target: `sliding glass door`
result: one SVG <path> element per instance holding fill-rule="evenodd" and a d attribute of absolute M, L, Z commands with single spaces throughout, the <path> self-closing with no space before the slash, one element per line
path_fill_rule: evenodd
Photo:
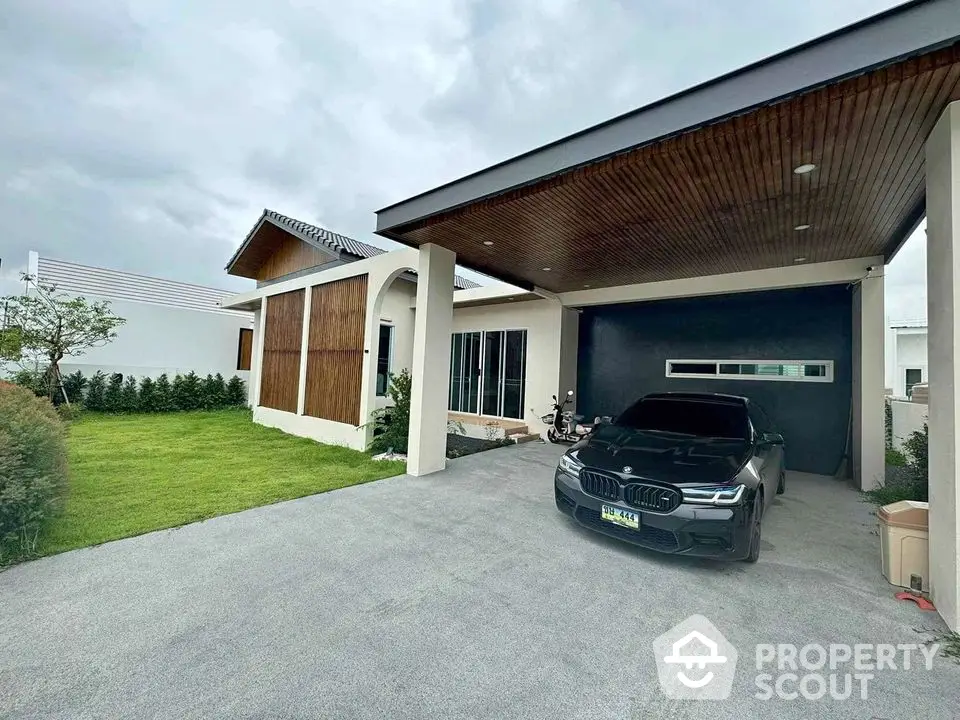
<path fill-rule="evenodd" d="M 500 417 L 523 418 L 524 384 L 526 360 L 526 330 L 499 331 L 457 333 L 452 336 L 452 342 L 449 409 L 454 411 Z"/>

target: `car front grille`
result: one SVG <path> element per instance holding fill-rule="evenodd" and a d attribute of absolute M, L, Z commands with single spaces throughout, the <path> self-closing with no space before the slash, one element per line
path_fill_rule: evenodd
<path fill-rule="evenodd" d="M 620 484 L 616 478 L 602 473 L 586 469 L 581 469 L 580 474 L 580 481 L 581 487 L 585 493 L 599 498 L 611 500 L 618 500 L 620 495 Z"/>
<path fill-rule="evenodd" d="M 582 506 L 576 508 L 575 517 L 581 524 L 611 536 L 657 550 L 664 551 L 675 551 L 678 547 L 678 541 L 675 533 L 661 528 L 643 524 L 636 530 L 623 527 L 602 520 L 601 515 L 598 511 Z"/>
<path fill-rule="evenodd" d="M 659 513 L 669 513 L 677 509 L 682 502 L 682 494 L 678 489 L 644 484 L 629 484 L 624 489 L 624 502 L 633 507 Z"/>

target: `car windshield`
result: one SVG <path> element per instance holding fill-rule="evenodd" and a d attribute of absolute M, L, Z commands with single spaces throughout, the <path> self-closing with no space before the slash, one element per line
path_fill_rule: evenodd
<path fill-rule="evenodd" d="M 617 419 L 616 424 L 634 429 L 678 434 L 699 437 L 749 439 L 749 427 L 746 407 L 738 404 L 681 398 L 645 398 L 637 402 L 629 408 Z"/>

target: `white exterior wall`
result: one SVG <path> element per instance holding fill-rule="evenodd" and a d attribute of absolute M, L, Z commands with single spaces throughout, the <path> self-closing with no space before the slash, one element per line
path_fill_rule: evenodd
<path fill-rule="evenodd" d="M 887 351 L 886 387 L 890 389 L 894 397 L 906 397 L 906 369 L 919 369 L 921 373 L 921 382 L 928 382 L 928 370 L 927 327 L 890 327 L 887 332 L 886 353 Z"/>
<path fill-rule="evenodd" d="M 66 374 L 79 370 L 87 377 L 98 371 L 128 375 L 156 377 L 163 373 L 171 375 L 193 371 L 200 375 L 221 373 L 226 379 L 236 374 L 247 382 L 250 372 L 237 370 L 240 328 L 253 328 L 253 313 L 240 315 L 188 309 L 106 298 L 111 301 L 111 310 L 127 322 L 117 329 L 117 338 L 106 346 L 92 349 L 77 358 L 67 356 L 61 364 L 62 372 Z M 88 294 L 89 299 L 101 299 Z"/>
<path fill-rule="evenodd" d="M 201 375 L 221 373 L 226 379 L 236 374 L 248 382 L 250 372 L 237 370 L 240 329 L 253 329 L 253 312 L 221 309 L 219 303 L 229 292 L 212 288 L 46 258 L 31 251 L 28 260 L 29 273 L 43 284 L 54 285 L 60 293 L 96 301 L 108 301 L 113 312 L 127 321 L 117 329 L 117 337 L 112 342 L 75 357 L 67 356 L 60 365 L 64 374 L 79 371 L 88 376 L 100 371 L 140 377 L 193 372 Z"/>
<path fill-rule="evenodd" d="M 904 443 L 914 431 L 922 431 L 923 425 L 927 422 L 928 408 L 927 404 L 898 400 L 891 400 L 892 420 L 892 442 L 894 449 L 904 452 Z"/>
<path fill-rule="evenodd" d="M 524 420 L 531 432 L 544 432 L 546 428 L 539 417 L 549 412 L 552 404 L 550 396 L 575 388 L 576 368 L 576 345 L 566 344 L 565 376 L 561 381 L 561 348 L 563 333 L 563 318 L 567 317 L 567 335 L 570 335 L 570 315 L 578 317 L 576 311 L 562 308 L 557 302 L 546 299 L 453 309 L 453 332 L 488 331 L 515 329 L 527 329 L 527 349 L 524 396 Z"/>
<path fill-rule="evenodd" d="M 405 369 L 410 370 L 412 365 L 415 311 L 411 305 L 416 295 L 416 284 L 397 277 L 387 290 L 383 300 L 379 319 L 379 323 L 394 326 L 389 368 L 391 373 L 396 374 Z M 381 408 L 391 404 L 389 396 L 376 396 L 376 407 Z M 371 341 L 371 352 L 375 352 L 374 341 Z M 374 360 L 379 356 L 375 355 Z"/>

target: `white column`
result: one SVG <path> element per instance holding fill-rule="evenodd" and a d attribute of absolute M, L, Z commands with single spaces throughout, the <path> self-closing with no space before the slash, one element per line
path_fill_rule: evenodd
<path fill-rule="evenodd" d="M 851 460 L 855 486 L 863 490 L 870 490 L 883 485 L 885 476 L 884 340 L 885 336 L 884 311 L 884 286 L 883 267 L 874 268 L 853 290 L 853 358 Z"/>
<path fill-rule="evenodd" d="M 252 339 L 250 371 L 247 390 L 248 394 L 248 406 L 252 407 L 257 404 L 258 396 L 258 386 L 261 363 L 261 357 L 263 325 L 263 312 L 262 308 L 258 308 L 254 311 L 253 322 L 253 335 Z"/>
<path fill-rule="evenodd" d="M 308 286 L 305 289 L 304 312 L 302 324 L 301 348 L 298 387 L 297 415 L 303 415 L 304 413 L 309 337 L 311 309 L 312 303 L 312 288 Z"/>
<path fill-rule="evenodd" d="M 428 244 L 420 247 L 417 274 L 417 294 L 412 365 L 412 393 L 407 470 L 410 475 L 421 476 L 445 469 L 446 437 L 450 363 L 450 351 L 452 324 L 455 253 L 438 245 Z"/>
<path fill-rule="evenodd" d="M 952 630 L 960 631 L 960 516 L 957 509 L 960 492 L 960 454 L 958 444 L 960 405 L 960 254 L 960 102 L 953 102 L 946 109 L 926 142 L 927 252 L 929 401 L 929 528 L 930 584 L 934 604 Z"/>
<path fill-rule="evenodd" d="M 254 344 L 252 361 L 251 384 L 251 406 L 255 408 L 259 405 L 262 374 L 265 329 L 266 323 L 268 297 L 262 297 L 261 305 L 255 316 Z"/>

